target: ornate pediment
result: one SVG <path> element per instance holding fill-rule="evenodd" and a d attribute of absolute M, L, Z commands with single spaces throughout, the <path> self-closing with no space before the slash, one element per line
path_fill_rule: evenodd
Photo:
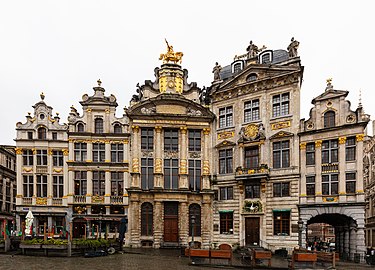
<path fill-rule="evenodd" d="M 329 89 L 331 90 L 327 90 L 323 93 L 317 97 L 312 100 L 313 105 L 315 102 L 330 99 L 334 99 L 338 98 L 342 96 L 347 96 L 349 92 L 347 91 L 339 90 Z"/>
<path fill-rule="evenodd" d="M 221 142 L 214 147 L 217 148 L 221 148 L 228 147 L 232 147 L 236 145 L 234 142 L 226 140 L 225 140 Z"/>
<path fill-rule="evenodd" d="M 290 137 L 294 136 L 294 134 L 286 131 L 280 131 L 278 132 L 269 138 L 272 140 L 273 139 L 288 137 Z"/>

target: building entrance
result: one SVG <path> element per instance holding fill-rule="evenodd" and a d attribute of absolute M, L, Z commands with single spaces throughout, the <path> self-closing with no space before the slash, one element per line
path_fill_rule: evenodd
<path fill-rule="evenodd" d="M 249 218 L 245 218 L 245 239 L 246 245 L 254 246 L 255 245 L 259 245 L 260 235 L 260 219 L 257 217 L 253 217 Z"/>
<path fill-rule="evenodd" d="M 165 202 L 164 205 L 164 242 L 178 242 L 179 237 L 178 230 L 178 202 Z"/>

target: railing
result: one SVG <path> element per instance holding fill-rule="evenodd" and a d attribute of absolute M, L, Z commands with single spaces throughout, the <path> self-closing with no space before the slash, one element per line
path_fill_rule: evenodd
<path fill-rule="evenodd" d="M 323 173 L 334 172 L 338 172 L 338 163 L 325 163 L 327 164 L 322 164 L 322 171 Z"/>
<path fill-rule="evenodd" d="M 110 199 L 110 203 L 113 204 L 123 204 L 123 196 L 111 196 Z"/>
<path fill-rule="evenodd" d="M 52 198 L 52 205 L 57 205 L 55 206 L 59 205 L 62 205 L 62 198 Z"/>
<path fill-rule="evenodd" d="M 26 205 L 32 205 L 32 197 L 24 197 L 23 200 L 23 204 Z"/>
<path fill-rule="evenodd" d="M 86 203 L 86 196 L 84 195 L 74 195 L 74 203 Z"/>
<path fill-rule="evenodd" d="M 236 176 L 246 175 L 261 174 L 269 174 L 269 169 L 267 164 L 261 164 L 261 166 L 256 168 L 249 168 L 237 167 L 236 172 Z"/>
<path fill-rule="evenodd" d="M 36 173 L 47 173 L 48 171 L 48 166 L 44 165 L 37 165 L 36 168 Z"/>

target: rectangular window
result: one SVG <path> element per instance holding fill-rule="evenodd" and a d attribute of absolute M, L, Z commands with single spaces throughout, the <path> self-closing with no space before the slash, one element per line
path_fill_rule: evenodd
<path fill-rule="evenodd" d="M 57 140 L 57 132 L 52 132 L 52 140 Z"/>
<path fill-rule="evenodd" d="M 289 155 L 290 151 L 289 146 L 289 141 L 281 141 L 279 142 L 274 142 L 273 145 L 273 168 L 286 168 L 290 166 L 290 159 Z"/>
<path fill-rule="evenodd" d="M 23 153 L 23 165 L 26 166 L 32 166 L 33 164 L 33 150 L 24 150 Z"/>
<path fill-rule="evenodd" d="M 253 121 L 259 120 L 260 118 L 260 112 L 259 103 L 259 99 L 255 99 L 255 100 L 248 101 L 244 103 L 244 122 L 247 123 Z"/>
<path fill-rule="evenodd" d="M 349 194 L 354 194 L 356 191 L 356 173 L 354 172 L 352 173 L 346 173 L 346 193 Z"/>
<path fill-rule="evenodd" d="M 122 196 L 123 194 L 123 173 L 121 172 L 111 172 L 111 195 L 114 196 Z"/>
<path fill-rule="evenodd" d="M 233 233 L 233 212 L 228 212 L 224 213 L 220 213 L 220 234 L 224 234 Z"/>
<path fill-rule="evenodd" d="M 37 175 L 37 197 L 47 197 L 47 175 Z"/>
<path fill-rule="evenodd" d="M 223 108 L 221 108 L 219 110 L 219 128 L 232 127 L 233 127 L 233 107 L 231 106 Z"/>
<path fill-rule="evenodd" d="M 166 129 L 164 132 L 164 150 L 167 151 L 178 151 L 178 130 L 176 129 Z"/>
<path fill-rule="evenodd" d="M 256 183 L 252 183 L 245 185 L 245 198 L 253 199 L 256 198 L 260 198 L 260 183 L 258 182 Z"/>
<path fill-rule="evenodd" d="M 280 212 L 274 212 L 274 235 L 289 235 L 290 233 L 290 211 L 284 211 Z"/>
<path fill-rule="evenodd" d="M 77 161 L 81 162 L 85 162 L 87 158 L 87 144 L 85 143 L 74 143 L 74 160 Z"/>
<path fill-rule="evenodd" d="M 220 200 L 233 200 L 233 187 L 223 187 L 221 188 L 220 189 Z"/>
<path fill-rule="evenodd" d="M 257 146 L 251 146 L 253 147 L 249 147 L 245 148 L 245 168 L 248 169 L 255 169 L 259 167 L 259 147 Z"/>
<path fill-rule="evenodd" d="M 178 163 L 178 159 L 164 159 L 164 188 L 167 189 L 177 189 L 178 187 L 178 170 L 179 168 Z"/>
<path fill-rule="evenodd" d="M 200 152 L 201 150 L 201 130 L 189 130 L 188 139 L 189 137 L 189 143 L 188 148 L 189 146 L 189 151 L 195 151 Z"/>
<path fill-rule="evenodd" d="M 189 160 L 189 189 L 193 191 L 200 191 L 201 189 L 201 160 Z"/>
<path fill-rule="evenodd" d="M 231 149 L 227 149 L 225 150 L 220 150 L 219 153 L 219 170 L 220 174 L 234 173 L 233 172 L 233 150 Z"/>
<path fill-rule="evenodd" d="M 64 185 L 63 180 L 63 176 L 53 176 L 53 197 L 56 198 L 62 198 L 63 196 L 63 189 Z"/>
<path fill-rule="evenodd" d="M 144 150 L 153 151 L 154 143 L 154 130 L 151 128 L 142 128 L 141 131 L 141 149 Z"/>
<path fill-rule="evenodd" d="M 272 101 L 273 105 L 272 110 L 272 115 L 273 117 L 277 117 L 282 116 L 289 115 L 289 93 L 283 93 L 285 94 L 281 94 L 273 96 Z"/>
<path fill-rule="evenodd" d="M 55 150 L 52 152 L 53 156 L 53 166 L 57 166 L 62 167 L 64 162 L 63 159 L 63 152 L 61 151 L 55 151 Z"/>
<path fill-rule="evenodd" d="M 34 139 L 33 138 L 33 132 L 27 132 L 27 138 L 30 140 Z"/>
<path fill-rule="evenodd" d="M 93 189 L 93 195 L 105 196 L 105 172 L 103 171 L 93 171 L 93 177 L 92 181 Z"/>
<path fill-rule="evenodd" d="M 351 138 L 347 138 L 346 143 L 346 161 L 352 161 L 356 160 L 356 138 L 354 137 L 349 137 Z"/>
<path fill-rule="evenodd" d="M 37 150 L 37 165 L 47 165 L 47 150 Z"/>
<path fill-rule="evenodd" d="M 338 193 L 338 174 L 325 174 L 327 175 L 322 175 L 322 194 L 325 195 L 337 195 Z"/>
<path fill-rule="evenodd" d="M 309 196 L 315 196 L 315 176 L 306 176 L 306 195 Z"/>
<path fill-rule="evenodd" d="M 87 193 L 87 172 L 85 171 L 75 171 L 74 179 L 75 191 L 75 195 L 86 195 Z"/>
<path fill-rule="evenodd" d="M 281 183 L 274 183 L 273 186 L 273 196 L 276 197 L 285 197 L 290 196 L 290 183 L 288 182 L 283 182 Z"/>
<path fill-rule="evenodd" d="M 34 179 L 33 175 L 24 175 L 23 178 L 23 195 L 25 198 L 29 198 L 33 196 L 34 194 L 34 184 L 33 179 Z"/>
<path fill-rule="evenodd" d="M 337 163 L 338 161 L 338 141 L 336 138 L 335 140 L 331 140 L 323 141 L 322 146 L 322 162 L 323 164 L 332 163 Z"/>
<path fill-rule="evenodd" d="M 314 142 L 312 143 L 307 143 L 306 146 L 306 165 L 315 165 L 315 144 Z"/>
<path fill-rule="evenodd" d="M 123 144 L 111 144 L 111 162 L 114 162 L 119 163 L 123 162 Z"/>
<path fill-rule="evenodd" d="M 93 162 L 105 162 L 105 144 L 103 143 L 93 143 Z"/>
<path fill-rule="evenodd" d="M 155 188 L 154 187 L 154 177 L 153 173 L 154 169 L 154 162 L 153 158 L 142 158 L 141 161 L 141 186 L 143 190 L 147 190 Z"/>

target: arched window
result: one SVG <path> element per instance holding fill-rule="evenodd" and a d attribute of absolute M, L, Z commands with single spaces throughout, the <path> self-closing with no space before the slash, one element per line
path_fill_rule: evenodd
<path fill-rule="evenodd" d="M 201 207 L 197 204 L 191 204 L 189 207 L 189 236 L 192 236 L 193 227 L 194 229 L 194 236 L 201 236 Z M 194 223 L 192 222 L 194 219 Z"/>
<path fill-rule="evenodd" d="M 146 236 L 152 236 L 153 234 L 153 207 L 151 203 L 143 203 L 141 207 L 141 235 Z"/>
<path fill-rule="evenodd" d="M 78 123 L 76 127 L 77 128 L 77 132 L 84 132 L 84 124 L 82 123 Z"/>
<path fill-rule="evenodd" d="M 116 133 L 117 134 L 122 133 L 122 128 L 120 124 L 116 123 L 114 126 L 114 133 Z"/>
<path fill-rule="evenodd" d="M 100 118 L 96 118 L 95 121 L 95 133 L 103 133 L 104 129 L 103 131 L 103 119 Z"/>
<path fill-rule="evenodd" d="M 38 139 L 42 139 L 45 140 L 46 138 L 46 128 L 42 127 L 41 126 L 38 130 Z"/>
<path fill-rule="evenodd" d="M 254 73 L 253 73 L 249 75 L 246 79 L 247 82 L 256 81 L 257 79 L 257 75 Z"/>
<path fill-rule="evenodd" d="M 329 111 L 324 114 L 324 128 L 334 127 L 335 125 L 335 112 L 333 111 Z"/>

